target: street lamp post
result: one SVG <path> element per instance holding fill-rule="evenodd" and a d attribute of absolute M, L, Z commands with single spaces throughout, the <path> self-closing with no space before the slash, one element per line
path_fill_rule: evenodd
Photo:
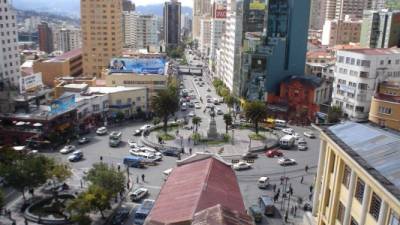
<path fill-rule="evenodd" d="M 231 142 L 232 140 L 232 145 L 234 145 L 234 129 L 232 127 L 232 137 Z"/>
<path fill-rule="evenodd" d="M 249 141 L 250 139 L 248 148 L 250 151 L 251 147 L 251 141 L 252 141 L 251 137 L 249 137 Z"/>
<path fill-rule="evenodd" d="M 129 165 L 127 165 L 127 189 L 129 189 L 130 182 L 129 175 L 130 177 L 129 170 Z"/>

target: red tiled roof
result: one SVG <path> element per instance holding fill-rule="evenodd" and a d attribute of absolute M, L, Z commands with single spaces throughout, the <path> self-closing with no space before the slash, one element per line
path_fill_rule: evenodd
<path fill-rule="evenodd" d="M 341 51 L 345 51 L 357 53 L 368 55 L 387 55 L 396 54 L 400 54 L 400 49 L 398 48 L 384 48 L 378 49 L 364 48 L 360 48 L 358 49 L 351 49 L 343 50 Z"/>
<path fill-rule="evenodd" d="M 253 225 L 254 223 L 252 217 L 246 214 L 239 213 L 236 211 L 234 211 L 220 205 L 217 205 L 210 208 L 208 208 L 199 212 L 195 214 L 193 221 L 191 225 L 231 225 L 235 224 L 236 225 Z"/>
<path fill-rule="evenodd" d="M 190 223 L 195 213 L 218 204 L 241 213 L 245 213 L 245 208 L 235 174 L 231 167 L 216 159 L 212 158 L 197 161 L 180 166 L 174 169 L 163 186 L 152 210 L 146 221 L 146 225 L 155 224 L 176 224 L 174 223 L 185 224 Z"/>

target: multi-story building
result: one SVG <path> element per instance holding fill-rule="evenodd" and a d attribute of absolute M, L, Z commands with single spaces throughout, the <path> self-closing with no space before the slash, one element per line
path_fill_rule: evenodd
<path fill-rule="evenodd" d="M 82 47 L 82 40 L 81 33 L 80 29 L 74 28 L 63 28 L 59 30 L 58 39 L 59 46 L 55 49 L 65 52 L 68 52 L 72 50 L 77 49 Z"/>
<path fill-rule="evenodd" d="M 342 20 L 346 17 L 344 16 L 349 16 L 354 19 L 362 19 L 363 15 L 363 10 L 366 9 L 372 9 L 372 2 L 375 0 L 327 0 L 326 3 L 325 16 L 325 20 Z"/>
<path fill-rule="evenodd" d="M 9 86 L 19 87 L 20 72 L 19 68 L 20 64 L 20 56 L 18 52 L 18 40 L 16 14 L 9 1 L 0 1 L 0 9 L 2 9 L 0 20 L 0 29 L 1 33 L 0 40 L 0 82 Z"/>
<path fill-rule="evenodd" d="M 310 17 L 310 23 L 309 25 L 310 29 L 315 30 L 322 30 L 325 20 L 325 13 L 327 0 L 311 0 Z"/>
<path fill-rule="evenodd" d="M 39 44 L 39 47 L 40 51 L 43 51 L 47 53 L 50 53 L 54 51 L 53 38 L 53 34 L 52 30 L 46 22 L 42 22 L 42 23 L 38 25 Z"/>
<path fill-rule="evenodd" d="M 322 73 L 324 69 L 328 67 L 329 65 L 334 64 L 335 58 L 332 52 L 328 50 L 324 49 L 316 49 L 318 50 L 314 50 L 308 51 L 306 56 L 307 60 L 305 69 L 305 73 L 308 75 L 314 75 L 320 77 L 322 77 Z"/>
<path fill-rule="evenodd" d="M 361 47 L 366 48 L 389 48 L 395 46 L 400 47 L 400 11 L 396 11 L 380 10 L 381 11 L 366 10 L 364 12 L 361 33 L 360 43 Z"/>
<path fill-rule="evenodd" d="M 124 12 L 126 12 L 135 11 L 135 7 L 136 8 L 134 3 L 130 0 L 123 0 L 122 3 L 122 8 Z"/>
<path fill-rule="evenodd" d="M 200 37 L 199 46 L 202 57 L 208 57 L 210 52 L 211 38 L 211 19 L 209 19 L 203 18 L 205 19 L 201 19 L 200 26 Z"/>
<path fill-rule="evenodd" d="M 200 23 L 201 19 L 205 17 L 206 18 L 211 16 L 211 9 L 212 9 L 211 5 L 211 0 L 194 0 L 193 9 L 192 29 L 192 32 L 193 38 L 199 40 L 200 36 Z"/>
<path fill-rule="evenodd" d="M 310 221 L 302 224 L 315 224 L 319 225 L 334 224 L 369 225 L 388 225 L 399 224 L 400 218 L 400 190 L 399 181 L 400 166 L 398 162 L 400 155 L 398 148 L 400 141 L 399 134 L 378 128 L 369 124 L 361 124 L 348 121 L 331 127 L 320 127 L 321 133 L 320 138 L 321 140 L 317 172 L 313 193 L 314 198 L 312 216 L 306 214 L 304 221 Z"/>
<path fill-rule="evenodd" d="M 169 2 L 165 2 L 164 6 L 163 17 L 164 38 L 165 44 L 167 48 L 171 47 L 175 47 L 179 45 L 181 41 L 181 3 L 176 0 L 172 0 Z"/>
<path fill-rule="evenodd" d="M 157 18 L 153 15 L 145 15 L 134 12 L 123 12 L 124 41 L 124 45 L 131 48 L 136 49 L 144 49 L 150 47 L 155 47 L 159 46 Z"/>
<path fill-rule="evenodd" d="M 117 56 L 121 56 L 123 42 L 122 31 L 122 2 L 119 0 L 81 0 L 81 21 L 83 52 L 83 71 L 85 76 L 93 76 L 100 77 L 102 70 L 108 66 L 111 58 Z"/>
<path fill-rule="evenodd" d="M 400 81 L 400 49 L 393 48 L 391 49 L 360 49 L 338 50 L 336 54 L 336 62 L 334 76 L 334 88 L 332 98 L 332 105 L 340 106 L 345 116 L 352 120 L 360 121 L 368 119 L 368 114 L 370 110 L 371 100 L 378 86 L 381 81 Z"/>
<path fill-rule="evenodd" d="M 183 39 L 187 38 L 191 36 L 192 28 L 192 20 L 191 15 L 190 15 L 186 13 L 181 16 L 181 27 L 182 37 Z"/>
<path fill-rule="evenodd" d="M 362 20 L 351 20 L 349 17 L 344 20 L 326 20 L 323 28 L 322 39 L 321 44 L 323 45 L 332 46 L 340 44 L 358 43 L 360 39 L 361 28 Z"/>
<path fill-rule="evenodd" d="M 59 56 L 49 59 L 41 59 L 33 62 L 33 72 L 35 73 L 42 72 L 42 80 L 44 84 L 50 87 L 53 87 L 55 78 L 66 76 L 67 77 L 76 77 L 82 75 L 82 49 L 76 49 L 69 52 L 64 53 L 63 55 Z"/>
<path fill-rule="evenodd" d="M 220 0 L 222 1 L 215 1 L 213 5 L 213 8 L 211 22 L 211 37 L 210 41 L 209 64 L 209 70 L 211 71 L 211 75 L 215 75 L 216 73 L 217 53 L 217 49 L 221 48 L 222 37 L 225 33 L 226 18 L 227 10 L 227 6 L 226 8 L 227 2 L 224 0 Z"/>
<path fill-rule="evenodd" d="M 383 82 L 379 84 L 378 89 L 374 96 L 372 98 L 371 102 L 371 106 L 369 114 L 369 121 L 370 121 L 383 127 L 386 127 L 400 131 L 400 83 L 390 82 Z"/>

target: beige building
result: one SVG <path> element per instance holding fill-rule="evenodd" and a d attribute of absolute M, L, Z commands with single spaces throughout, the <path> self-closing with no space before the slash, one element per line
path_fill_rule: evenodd
<path fill-rule="evenodd" d="M 331 20 L 325 21 L 322 34 L 322 38 L 321 45 L 332 46 L 342 44 L 357 43 L 360 41 L 360 37 L 362 21 L 360 20 L 352 20 L 348 18 L 344 20 Z"/>
<path fill-rule="evenodd" d="M 371 106 L 369 114 L 369 119 L 370 121 L 379 125 L 383 127 L 386 127 L 397 130 L 400 130 L 400 84 L 392 82 L 384 82 L 379 84 L 378 92 L 372 98 L 371 102 Z"/>
<path fill-rule="evenodd" d="M 304 224 L 331 225 L 397 225 L 400 221 L 400 166 L 398 162 L 400 158 L 400 152 L 398 147 L 400 143 L 400 136 L 395 133 L 383 130 L 369 124 L 362 124 L 351 122 L 347 122 L 329 127 L 321 127 L 321 141 L 318 168 L 315 180 L 313 208 L 312 215 L 305 213 Z"/>
<path fill-rule="evenodd" d="M 67 76 L 68 77 L 74 77 L 82 75 L 82 49 L 76 49 L 69 52 L 67 52 L 60 56 L 50 59 L 44 59 L 38 60 L 33 62 L 33 73 L 42 72 L 42 79 L 44 84 L 50 87 L 53 87 L 55 78 Z"/>
<path fill-rule="evenodd" d="M 122 0 L 81 0 L 81 21 L 83 52 L 83 71 L 85 76 L 93 76 L 100 77 L 103 69 L 107 67 L 112 57 L 119 56 L 121 55 L 123 42 L 122 31 Z"/>
<path fill-rule="evenodd" d="M 212 11 L 212 7 L 211 0 L 194 0 L 193 14 L 192 27 L 192 34 L 193 38 L 198 40 L 200 39 L 201 27 L 201 19 L 211 17 Z"/>

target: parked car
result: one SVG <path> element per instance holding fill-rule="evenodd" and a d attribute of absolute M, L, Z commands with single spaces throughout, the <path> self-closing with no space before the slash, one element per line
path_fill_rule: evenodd
<path fill-rule="evenodd" d="M 76 150 L 76 147 L 73 145 L 67 145 L 59 151 L 61 152 L 59 153 L 63 154 L 67 154 Z"/>
<path fill-rule="evenodd" d="M 179 151 L 172 149 L 165 149 L 167 150 L 163 150 L 162 153 L 163 155 L 168 156 L 178 157 L 179 153 Z"/>
<path fill-rule="evenodd" d="M 269 185 L 269 177 L 260 177 L 257 183 L 257 185 L 260 189 L 264 189 L 268 187 Z"/>
<path fill-rule="evenodd" d="M 212 99 L 211 98 L 207 98 L 207 103 L 212 103 Z"/>
<path fill-rule="evenodd" d="M 218 107 L 216 111 L 218 115 L 223 115 L 223 111 L 220 109 Z"/>
<path fill-rule="evenodd" d="M 282 129 L 282 132 L 286 134 L 291 135 L 295 132 L 294 131 L 292 128 L 284 128 L 286 129 Z"/>
<path fill-rule="evenodd" d="M 86 137 L 83 137 L 78 140 L 78 144 L 85 144 L 89 142 L 90 140 L 90 139 Z"/>
<path fill-rule="evenodd" d="M 306 151 L 308 149 L 307 145 L 298 145 L 298 150 L 301 151 Z"/>
<path fill-rule="evenodd" d="M 81 160 L 82 158 L 83 160 L 83 155 L 82 151 L 78 150 L 76 151 L 74 151 L 68 158 L 69 161 L 72 162 L 76 162 Z"/>
<path fill-rule="evenodd" d="M 315 134 L 311 131 L 307 131 L 303 133 L 304 135 L 305 136 L 311 138 L 315 138 Z"/>
<path fill-rule="evenodd" d="M 148 189 L 144 188 L 138 188 L 136 189 L 130 193 L 129 192 L 129 196 L 130 200 L 135 202 L 139 201 L 144 198 L 149 194 Z"/>
<path fill-rule="evenodd" d="M 192 111 L 187 115 L 190 117 L 194 117 L 195 115 L 196 114 Z"/>
<path fill-rule="evenodd" d="M 295 165 L 296 163 L 296 161 L 294 159 L 286 158 L 283 157 L 283 158 L 278 159 L 278 164 L 282 166 Z"/>
<path fill-rule="evenodd" d="M 135 131 L 133 135 L 136 136 L 141 136 L 142 132 L 142 130 L 138 129 L 136 130 Z"/>
<path fill-rule="evenodd" d="M 108 133 L 106 132 L 108 132 L 106 127 L 101 127 L 97 129 L 96 132 L 97 135 L 104 135 Z"/>
<path fill-rule="evenodd" d="M 189 102 L 188 106 L 189 104 L 189 108 L 194 108 L 195 106 L 195 104 L 193 102 Z"/>
<path fill-rule="evenodd" d="M 246 162 L 240 162 L 233 164 L 233 166 L 232 166 L 234 170 L 242 170 L 249 169 L 251 168 L 251 164 Z"/>
<path fill-rule="evenodd" d="M 207 103 L 206 106 L 206 108 L 212 108 L 214 106 L 210 103 Z"/>
<path fill-rule="evenodd" d="M 131 209 L 123 207 L 122 207 L 118 209 L 117 210 L 114 214 L 111 220 L 111 225 L 122 225 L 128 218 L 131 211 Z"/>
<path fill-rule="evenodd" d="M 198 103 L 196 103 L 195 106 L 196 109 L 201 109 L 201 105 Z"/>
<path fill-rule="evenodd" d="M 147 130 L 151 128 L 151 125 L 145 124 L 147 125 L 143 125 L 140 129 L 142 131 L 143 131 Z"/>
<path fill-rule="evenodd" d="M 259 206 L 254 204 L 255 205 L 250 206 L 248 211 L 250 215 L 254 220 L 254 222 L 258 223 L 262 222 L 262 215 L 261 210 Z"/>
<path fill-rule="evenodd" d="M 250 152 L 248 152 L 244 154 L 243 153 L 242 158 L 243 160 L 254 159 L 258 158 L 258 155 L 254 153 Z"/>
<path fill-rule="evenodd" d="M 297 140 L 301 137 L 300 136 L 298 133 L 294 133 L 292 136 Z"/>
<path fill-rule="evenodd" d="M 270 150 L 266 152 L 266 156 L 270 158 L 278 157 L 282 157 L 283 155 L 284 154 L 280 151 L 275 149 L 271 150 Z"/>

